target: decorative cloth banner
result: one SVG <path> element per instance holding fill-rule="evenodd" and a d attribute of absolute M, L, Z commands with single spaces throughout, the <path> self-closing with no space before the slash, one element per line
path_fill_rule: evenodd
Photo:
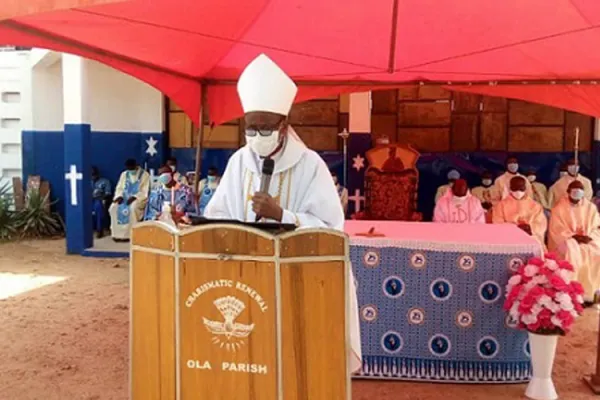
<path fill-rule="evenodd" d="M 366 378 L 479 383 L 515 383 L 528 381 L 531 375 L 528 333 L 514 329 L 515 324 L 503 310 L 504 288 L 512 272 L 536 253 L 535 248 L 524 245 L 503 248 L 495 246 L 487 247 L 481 245 L 434 243 L 430 246 L 398 240 L 353 237 L 350 254 L 358 286 L 358 298 L 360 310 L 363 360 L 363 368 L 358 377 Z"/>

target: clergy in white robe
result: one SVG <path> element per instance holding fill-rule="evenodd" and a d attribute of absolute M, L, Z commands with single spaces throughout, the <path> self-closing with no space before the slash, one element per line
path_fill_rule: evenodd
<path fill-rule="evenodd" d="M 130 159 L 125 162 L 126 169 L 121 175 L 116 188 L 113 203 L 109 208 L 109 212 L 111 219 L 111 236 L 116 241 L 125 241 L 129 240 L 132 225 L 142 220 L 144 213 L 149 192 L 150 181 L 150 177 L 147 172 L 137 165 L 136 160 Z"/>
<path fill-rule="evenodd" d="M 537 202 L 546 210 L 550 208 L 548 202 L 548 190 L 546 186 L 542 183 L 537 181 L 537 175 L 534 170 L 530 170 L 527 174 L 527 179 L 530 183 L 532 188 L 533 196 L 533 200 Z"/>
<path fill-rule="evenodd" d="M 551 208 L 555 206 L 562 197 L 567 197 L 567 189 L 572 182 L 576 180 L 581 182 L 583 184 L 584 196 L 585 199 L 591 201 L 593 196 L 593 190 L 591 181 L 587 178 L 579 173 L 579 165 L 573 158 L 567 162 L 567 173 L 552 185 L 548 194 L 548 203 Z"/>
<path fill-rule="evenodd" d="M 494 183 L 494 191 L 495 195 L 494 204 L 508 197 L 510 192 L 510 181 L 513 177 L 518 176 L 524 176 L 519 173 L 519 166 L 517 158 L 513 157 L 509 157 L 506 162 L 506 172 L 497 178 Z M 526 192 L 527 196 L 533 198 L 533 193 L 531 185 L 529 181 L 525 180 L 526 184 Z"/>
<path fill-rule="evenodd" d="M 495 205 L 492 215 L 492 222 L 495 224 L 513 224 L 534 238 L 539 242 L 541 248 L 545 250 L 545 237 L 548 224 L 543 207 L 526 193 L 526 179 L 520 176 L 516 176 L 511 179 L 510 184 L 510 195 Z"/>
<path fill-rule="evenodd" d="M 238 91 L 245 115 L 246 145 L 231 156 L 216 192 L 205 209 L 204 216 L 208 218 L 234 219 L 242 221 L 256 221 L 257 215 L 263 220 L 294 224 L 299 228 L 327 228 L 344 231 L 344 215 L 335 185 L 326 164 L 317 153 L 307 148 L 287 122 L 287 118 L 297 92 L 297 86 L 273 61 L 263 54 L 249 64 L 239 78 Z M 350 302 L 350 365 L 352 372 L 360 369 L 362 361 L 356 288 L 353 276 L 348 283 Z M 262 166 L 264 158 L 274 159 L 274 169 L 268 193 L 260 193 L 260 187 Z"/>
<path fill-rule="evenodd" d="M 345 214 L 347 212 L 348 202 L 348 191 L 339 181 L 339 179 L 336 172 L 335 171 L 331 171 L 331 173 L 339 197 Z"/>
<path fill-rule="evenodd" d="M 444 195 L 437 203 L 434 210 L 433 222 L 446 223 L 463 223 L 467 224 L 480 223 L 485 223 L 485 212 L 478 198 L 470 194 L 467 184 L 465 180 L 459 179 L 454 184 L 451 190 Z"/>
<path fill-rule="evenodd" d="M 593 302 L 596 291 L 600 289 L 600 216 L 595 205 L 585 198 L 584 185 L 579 181 L 572 181 L 567 190 L 567 196 L 562 196 L 551 212 L 549 235 L 549 249 L 560 254 L 574 266 L 576 279 L 581 283 L 585 290 L 584 298 L 586 302 Z"/>
<path fill-rule="evenodd" d="M 453 185 L 456 180 L 460 179 L 461 175 L 460 174 L 457 170 L 453 169 L 447 173 L 448 183 L 443 185 L 442 185 L 437 189 L 435 197 L 435 203 L 436 203 L 444 196 L 449 192 Z"/>

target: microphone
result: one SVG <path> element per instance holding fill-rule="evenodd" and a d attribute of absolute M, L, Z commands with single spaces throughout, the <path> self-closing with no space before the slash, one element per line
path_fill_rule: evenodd
<path fill-rule="evenodd" d="M 270 158 L 266 158 L 263 162 L 262 173 L 260 187 L 260 192 L 264 193 L 268 193 L 270 182 L 274 169 L 274 160 Z M 260 221 L 261 217 L 260 215 L 256 215 L 256 222 Z"/>

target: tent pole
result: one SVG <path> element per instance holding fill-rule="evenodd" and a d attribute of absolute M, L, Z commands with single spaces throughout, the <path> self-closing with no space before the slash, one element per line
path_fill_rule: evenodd
<path fill-rule="evenodd" d="M 194 186 L 194 196 L 196 209 L 196 213 L 199 214 L 200 212 L 200 206 L 199 202 L 200 198 L 199 187 L 202 157 L 203 128 L 205 124 L 204 117 L 204 109 L 207 105 L 206 84 L 202 82 L 201 87 L 201 98 L 200 105 L 198 131 L 196 147 L 195 165 Z"/>

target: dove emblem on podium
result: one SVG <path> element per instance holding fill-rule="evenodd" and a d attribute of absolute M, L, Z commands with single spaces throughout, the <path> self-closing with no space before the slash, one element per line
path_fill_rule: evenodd
<path fill-rule="evenodd" d="M 203 317 L 204 324 L 208 331 L 213 334 L 213 343 L 229 351 L 235 351 L 239 349 L 245 344 L 243 339 L 247 338 L 251 334 L 254 329 L 255 325 L 251 324 L 248 325 L 235 322 L 239 315 L 243 312 L 246 307 L 244 303 L 238 299 L 232 296 L 229 296 L 216 299 L 213 303 L 224 318 L 224 321 L 213 321 Z"/>

